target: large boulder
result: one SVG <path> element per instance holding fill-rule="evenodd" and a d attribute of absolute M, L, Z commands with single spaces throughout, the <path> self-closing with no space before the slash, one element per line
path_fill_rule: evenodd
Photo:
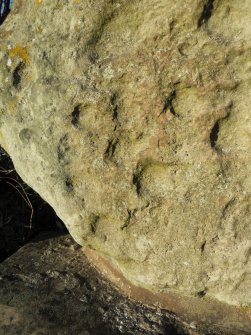
<path fill-rule="evenodd" d="M 185 295 L 214 298 L 229 304 L 251 306 L 251 227 L 250 223 L 251 157 L 250 33 L 251 9 L 249 0 L 179 0 L 175 1 L 167 0 L 73 0 L 55 1 L 48 0 L 30 1 L 15 1 L 13 11 L 0 29 L 1 48 L 0 53 L 0 142 L 10 155 L 20 176 L 52 205 L 78 243 L 103 255 L 133 284 L 159 293 L 178 292 Z"/>

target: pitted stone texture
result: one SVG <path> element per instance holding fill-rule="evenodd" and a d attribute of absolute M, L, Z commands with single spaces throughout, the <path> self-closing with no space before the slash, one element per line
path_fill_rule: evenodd
<path fill-rule="evenodd" d="M 187 0 L 171 1 L 167 0 L 115 1 L 96 0 L 66 1 L 30 1 L 14 3 L 14 10 L 1 29 L 0 117 L 1 143 L 11 156 L 17 170 L 25 181 L 50 203 L 67 226 L 75 240 L 108 256 L 125 277 L 137 285 L 161 292 L 176 291 L 189 295 L 212 297 L 232 304 L 251 305 L 251 260 L 250 189 L 251 185 L 250 58 L 250 32 L 251 8 L 248 0 L 212 1 Z"/>

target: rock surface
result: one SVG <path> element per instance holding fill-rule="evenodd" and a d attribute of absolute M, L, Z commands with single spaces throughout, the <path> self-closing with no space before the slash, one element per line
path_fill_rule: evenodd
<path fill-rule="evenodd" d="M 250 73 L 251 9 L 249 0 L 206 0 L 148 0 L 134 1 L 122 0 L 14 1 L 13 11 L 0 30 L 1 49 L 0 54 L 0 142 L 11 156 L 21 177 L 52 205 L 76 241 L 103 254 L 134 284 L 158 292 L 178 292 L 185 295 L 216 299 L 234 305 L 251 306 L 251 227 L 250 222 L 251 156 Z"/>
<path fill-rule="evenodd" d="M 127 299 L 98 274 L 85 258 L 80 247 L 68 235 L 49 239 L 43 239 L 26 245 L 10 258 L 0 265 L 0 335 L 65 335 L 71 334 L 88 335 L 116 335 L 120 334 L 127 335 L 205 335 L 198 329 L 190 328 L 184 323 L 179 321 L 173 314 L 158 308 L 147 307 Z M 209 334 L 222 334 L 215 331 Z"/>

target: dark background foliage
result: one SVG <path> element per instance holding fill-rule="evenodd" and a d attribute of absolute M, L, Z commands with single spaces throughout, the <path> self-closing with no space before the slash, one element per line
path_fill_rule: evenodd
<path fill-rule="evenodd" d="M 54 211 L 40 196 L 24 183 L 16 172 L 10 158 L 4 150 L 0 146 L 0 261 L 2 261 L 19 249 L 23 245 L 38 235 L 43 232 L 49 232 L 53 233 L 57 232 L 61 233 L 67 231 L 64 225 L 56 215 Z"/>

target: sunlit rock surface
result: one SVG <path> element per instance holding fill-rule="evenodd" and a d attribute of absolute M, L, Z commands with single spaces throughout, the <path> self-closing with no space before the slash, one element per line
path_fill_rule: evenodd
<path fill-rule="evenodd" d="M 29 1 L 22 0 L 14 2 L 13 11 L 0 29 L 0 143 L 10 154 L 21 177 L 52 205 L 76 241 L 103 254 L 134 284 L 158 292 L 179 292 L 185 295 L 216 299 L 235 305 L 251 306 L 251 226 L 250 222 L 251 156 L 251 97 L 250 90 L 251 68 L 251 12 L 250 1 L 149 0 L 133 1 L 99 0 L 53 1 L 49 0 Z"/>

